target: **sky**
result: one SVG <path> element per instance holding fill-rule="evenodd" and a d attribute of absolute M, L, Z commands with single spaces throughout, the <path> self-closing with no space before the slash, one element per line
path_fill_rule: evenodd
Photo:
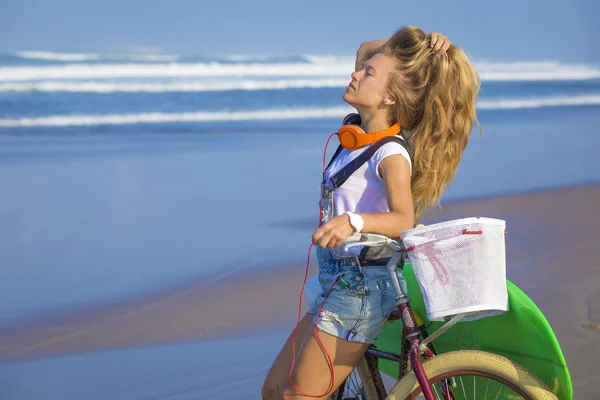
<path fill-rule="evenodd" d="M 0 0 L 0 53 L 24 50 L 39 50 L 61 52 L 157 52 L 203 55 L 244 54 L 277 55 L 316 54 L 353 55 L 362 41 L 388 37 L 398 28 L 405 25 L 415 25 L 427 31 L 438 31 L 447 35 L 454 43 L 463 47 L 475 58 L 493 61 L 546 60 L 600 63 L 600 29 L 596 20 L 600 14 L 600 0 L 455 0 L 400 1 L 354 0 L 214 0 L 17 0 Z"/>

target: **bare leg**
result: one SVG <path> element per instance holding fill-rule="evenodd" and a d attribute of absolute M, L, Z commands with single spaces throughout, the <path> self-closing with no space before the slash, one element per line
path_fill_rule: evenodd
<path fill-rule="evenodd" d="M 308 395 L 316 396 L 325 394 L 331 384 L 331 369 L 327 358 L 316 337 L 314 325 L 311 325 L 302 346 L 297 355 L 292 376 L 292 381 L 296 387 Z M 334 373 L 333 390 L 337 388 L 348 376 L 370 345 L 368 344 L 347 341 L 320 331 L 319 336 L 323 345 L 330 357 L 333 364 Z M 295 400 L 306 399 L 315 399 L 315 397 L 306 396 L 300 393 L 287 382 L 282 398 Z M 319 398 L 327 400 L 328 396 L 323 396 Z"/>
<path fill-rule="evenodd" d="M 292 332 L 289 336 L 272 365 L 268 373 L 262 388 L 262 395 L 263 399 L 268 400 L 281 399 L 283 395 L 283 390 L 288 384 L 288 377 L 292 360 Z M 310 328 L 314 329 L 312 322 L 314 315 L 310 314 L 306 314 L 301 320 L 296 336 L 295 341 L 296 352 L 298 353 Z"/>

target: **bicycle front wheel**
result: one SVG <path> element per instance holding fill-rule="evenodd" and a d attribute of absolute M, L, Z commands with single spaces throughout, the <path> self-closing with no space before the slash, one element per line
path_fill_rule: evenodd
<path fill-rule="evenodd" d="M 557 400 L 556 396 L 546 389 L 543 383 L 528 370 L 516 363 L 504 357 L 490 353 L 472 350 L 461 350 L 442 354 L 434 357 L 424 362 L 423 367 L 426 375 L 434 388 L 434 395 L 439 399 L 444 399 L 439 382 L 446 380 L 455 399 L 498 399 Z M 417 399 L 421 394 L 421 389 L 413 371 L 409 371 L 392 389 L 387 399 L 398 400 Z"/>

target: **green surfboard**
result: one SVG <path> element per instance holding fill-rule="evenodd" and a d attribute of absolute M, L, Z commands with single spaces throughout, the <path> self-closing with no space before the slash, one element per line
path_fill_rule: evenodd
<path fill-rule="evenodd" d="M 512 283 L 507 281 L 509 305 L 509 313 L 468 322 L 460 322 L 443 334 L 432 343 L 439 354 L 457 350 L 479 350 L 497 354 L 513 360 L 526 368 L 539 378 L 561 400 L 572 400 L 572 385 L 569 372 L 559 344 L 549 324 L 541 312 L 528 296 Z M 411 307 L 428 326 L 427 315 L 421 292 L 411 265 L 406 263 L 403 274 L 407 282 Z M 386 325 L 376 341 L 377 348 L 397 353 L 399 351 L 402 334 L 402 321 L 397 321 Z M 393 378 L 397 378 L 398 364 L 380 359 L 379 369 Z M 430 335 L 443 325 L 443 322 L 433 322 L 427 330 Z"/>

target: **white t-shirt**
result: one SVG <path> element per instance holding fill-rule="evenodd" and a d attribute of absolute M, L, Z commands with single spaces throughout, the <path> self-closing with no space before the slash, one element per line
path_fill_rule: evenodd
<path fill-rule="evenodd" d="M 412 177 L 412 166 L 410 157 L 406 149 L 398 143 L 390 142 L 379 148 L 370 159 L 355 172 L 337 189 L 333 192 L 334 216 L 340 215 L 347 211 L 362 213 L 373 213 L 388 212 L 387 194 L 382 177 L 377 173 L 380 162 L 387 157 L 398 154 L 403 156 L 408 161 Z M 326 182 L 349 163 L 369 148 L 369 145 L 353 151 L 343 149 L 325 172 Z M 351 248 L 349 254 L 345 254 L 338 248 L 335 252 L 340 255 L 358 255 L 363 246 Z"/>

